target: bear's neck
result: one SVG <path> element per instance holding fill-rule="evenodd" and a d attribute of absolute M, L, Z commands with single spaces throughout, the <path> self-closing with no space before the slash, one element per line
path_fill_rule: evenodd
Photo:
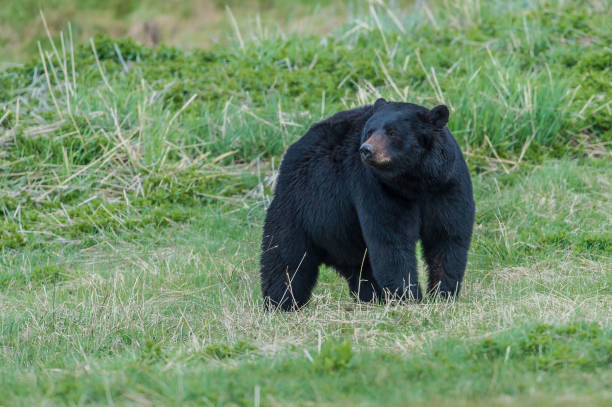
<path fill-rule="evenodd" d="M 450 188 L 454 183 L 456 169 L 455 165 L 457 161 L 456 152 L 446 144 L 442 144 L 434 147 L 424 155 L 417 169 L 385 179 L 381 179 L 382 183 L 396 194 L 408 199 L 415 199 L 425 193 L 436 193 Z"/>
<path fill-rule="evenodd" d="M 426 192 L 426 186 L 423 184 L 422 180 L 415 177 L 405 175 L 402 175 L 387 179 L 381 179 L 380 181 L 384 188 L 387 192 L 405 199 L 412 200 L 419 198 Z"/>

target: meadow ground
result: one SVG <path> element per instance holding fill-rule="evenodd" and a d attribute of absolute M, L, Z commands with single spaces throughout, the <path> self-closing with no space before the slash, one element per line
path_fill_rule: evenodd
<path fill-rule="evenodd" d="M 308 34 L 258 28 L 258 20 L 236 12 L 237 26 L 226 13 L 231 39 L 204 49 L 184 50 L 164 45 L 150 48 L 130 40 L 99 36 L 84 42 L 70 29 L 54 31 L 29 62 L 0 70 L 0 405 L 76 404 L 311 405 L 607 405 L 611 402 L 612 307 L 612 136 L 612 11 L 605 1 L 482 2 L 459 0 L 401 8 L 378 2 L 357 5 L 344 25 Z M 475 232 L 464 289 L 457 302 L 429 300 L 409 305 L 365 305 L 354 303 L 342 278 L 324 268 L 312 302 L 299 313 L 263 313 L 259 289 L 258 262 L 261 227 L 282 153 L 311 123 L 338 110 L 370 102 L 379 96 L 429 105 L 443 102 L 451 106 L 450 128 L 460 142 L 473 175 L 477 208 Z"/>

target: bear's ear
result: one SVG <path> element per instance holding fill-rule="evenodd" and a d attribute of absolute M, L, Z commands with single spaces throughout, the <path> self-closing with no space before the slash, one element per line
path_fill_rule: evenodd
<path fill-rule="evenodd" d="M 378 109 L 388 103 L 387 102 L 384 98 L 380 98 L 376 100 L 374 104 L 374 109 Z"/>
<path fill-rule="evenodd" d="M 426 116 L 427 117 L 427 121 L 437 128 L 440 129 L 446 125 L 448 121 L 449 117 L 449 111 L 446 105 L 438 105 L 429 111 Z"/>

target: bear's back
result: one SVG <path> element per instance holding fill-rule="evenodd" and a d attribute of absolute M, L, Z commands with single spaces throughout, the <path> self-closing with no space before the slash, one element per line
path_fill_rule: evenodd
<path fill-rule="evenodd" d="M 360 160 L 358 152 L 361 136 L 361 130 L 373 111 L 372 106 L 366 106 L 339 112 L 328 118 L 311 125 L 307 132 L 287 149 L 280 168 L 281 176 L 315 176 L 319 175 L 324 176 L 328 171 L 336 172 L 346 169 L 347 160 L 354 164 Z"/>

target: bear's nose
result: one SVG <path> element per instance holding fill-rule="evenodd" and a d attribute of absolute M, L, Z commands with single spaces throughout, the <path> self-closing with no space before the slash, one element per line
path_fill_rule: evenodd
<path fill-rule="evenodd" d="M 367 161 L 369 161 L 372 157 L 374 153 L 374 150 L 372 146 L 368 144 L 363 144 L 360 148 L 359 150 L 362 160 Z"/>

